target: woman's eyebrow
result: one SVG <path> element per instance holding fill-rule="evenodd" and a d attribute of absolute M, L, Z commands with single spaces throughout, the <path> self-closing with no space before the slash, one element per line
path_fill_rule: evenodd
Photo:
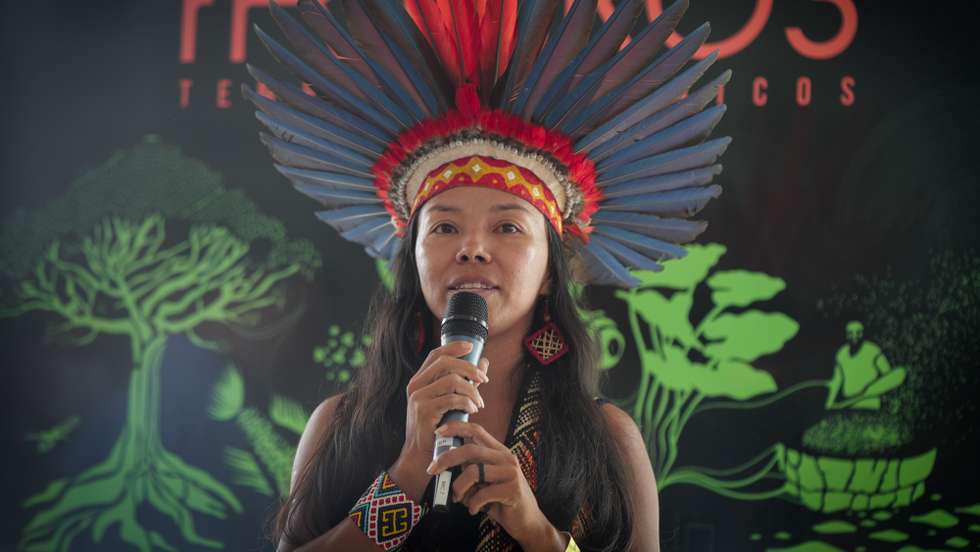
<path fill-rule="evenodd" d="M 516 203 L 508 203 L 506 204 L 498 204 L 491 207 L 491 211 L 496 212 L 501 211 L 516 210 L 529 211 L 524 205 Z"/>
<path fill-rule="evenodd" d="M 460 212 L 463 210 L 454 206 L 435 204 L 430 206 L 429 211 L 448 212 Z"/>

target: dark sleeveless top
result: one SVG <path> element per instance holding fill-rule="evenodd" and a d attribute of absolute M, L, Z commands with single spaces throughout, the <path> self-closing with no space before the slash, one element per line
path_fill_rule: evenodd
<path fill-rule="evenodd" d="M 478 545 L 480 520 L 485 514 L 481 513 L 471 516 L 465 506 L 452 501 L 448 512 L 439 512 L 430 509 L 418 525 L 414 528 L 403 546 L 403 550 L 414 552 L 460 552 L 475 551 Z M 524 397 L 516 402 L 511 417 L 510 425 L 504 445 L 511 449 L 513 444 L 515 423 L 518 417 L 518 411 Z M 431 500 L 435 478 L 432 478 L 425 492 L 423 500 L 427 502 Z M 606 400 L 597 396 L 595 400 L 600 407 Z M 521 551 L 520 547 L 516 547 L 513 552 Z"/>

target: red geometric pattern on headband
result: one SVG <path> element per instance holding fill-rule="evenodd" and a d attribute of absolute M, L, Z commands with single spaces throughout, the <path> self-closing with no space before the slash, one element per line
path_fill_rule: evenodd
<path fill-rule="evenodd" d="M 538 152 L 550 155 L 567 173 L 569 181 L 581 192 L 583 205 L 575 220 L 568 225 L 569 232 L 586 239 L 591 230 L 590 221 L 603 197 L 601 190 L 595 185 L 596 175 L 594 163 L 584 154 L 576 153 L 570 139 L 562 133 L 523 120 L 517 116 L 501 110 L 489 110 L 482 107 L 474 84 L 466 84 L 456 89 L 456 109 L 451 109 L 437 119 L 427 119 L 400 134 L 381 156 L 372 167 L 377 194 L 383 201 L 397 227 L 401 230 L 409 223 L 401 218 L 395 208 L 389 194 L 392 184 L 392 174 L 400 167 L 407 163 L 412 155 L 433 141 L 457 135 L 466 130 L 478 130 L 483 137 L 494 136 L 515 141 L 532 153 Z M 415 203 L 412 198 L 402 198 L 409 204 Z"/>
<path fill-rule="evenodd" d="M 483 156 L 475 155 L 445 163 L 427 175 L 417 195 L 411 210 L 413 215 L 427 201 L 441 192 L 461 186 L 479 186 L 500 190 L 517 196 L 531 204 L 542 213 L 558 233 L 562 235 L 562 218 L 557 201 L 550 189 L 533 172 L 507 162 Z"/>

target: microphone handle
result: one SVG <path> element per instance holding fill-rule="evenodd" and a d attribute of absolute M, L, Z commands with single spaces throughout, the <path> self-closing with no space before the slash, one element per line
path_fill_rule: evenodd
<path fill-rule="evenodd" d="M 437 475 L 433 492 L 433 508 L 437 511 L 443 512 L 448 510 L 453 474 L 453 470 L 445 470 Z M 468 354 L 460 358 L 476 366 L 481 356 L 484 344 L 484 340 L 478 337 L 470 335 L 442 335 L 441 342 L 442 346 L 455 341 L 466 341 L 472 343 L 473 347 Z M 463 443 L 461 438 L 451 436 L 441 437 L 436 434 L 433 457 L 434 461 L 447 451 L 460 447 Z M 461 410 L 450 410 L 445 413 L 439 423 L 440 427 L 451 421 L 469 422 L 469 414 Z"/>

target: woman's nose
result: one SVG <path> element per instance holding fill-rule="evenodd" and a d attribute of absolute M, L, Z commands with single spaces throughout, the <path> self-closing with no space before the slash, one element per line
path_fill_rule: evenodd
<path fill-rule="evenodd" d="M 491 261 L 491 256 L 486 246 L 485 240 L 481 236 L 470 235 L 465 236 L 457 251 L 456 258 L 457 262 L 465 263 L 469 262 L 488 263 Z"/>

